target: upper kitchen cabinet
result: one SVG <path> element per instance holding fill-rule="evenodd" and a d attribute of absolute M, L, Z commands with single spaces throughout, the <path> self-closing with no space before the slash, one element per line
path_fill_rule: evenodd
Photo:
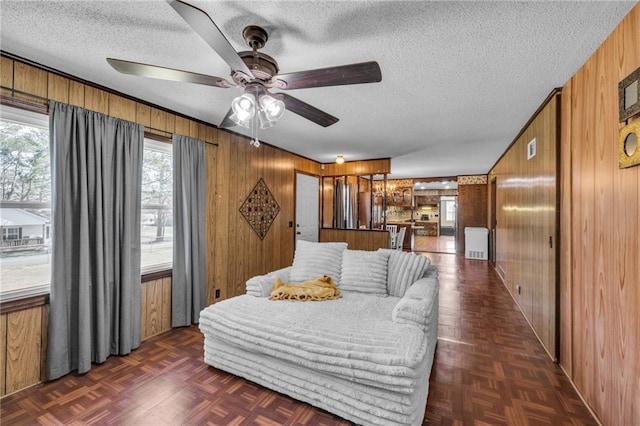
<path fill-rule="evenodd" d="M 413 181 L 410 179 L 406 179 L 402 180 L 387 180 L 387 206 L 404 207 L 412 207 L 413 203 Z"/>
<path fill-rule="evenodd" d="M 439 195 L 420 195 L 415 197 L 415 206 L 434 205 L 438 205 L 440 200 L 439 201 L 440 197 Z"/>

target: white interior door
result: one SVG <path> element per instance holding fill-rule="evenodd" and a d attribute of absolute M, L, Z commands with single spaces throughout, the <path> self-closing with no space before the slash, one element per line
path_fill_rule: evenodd
<path fill-rule="evenodd" d="M 298 173 L 296 175 L 296 240 L 301 239 L 307 241 L 317 242 L 319 238 L 319 177 Z"/>

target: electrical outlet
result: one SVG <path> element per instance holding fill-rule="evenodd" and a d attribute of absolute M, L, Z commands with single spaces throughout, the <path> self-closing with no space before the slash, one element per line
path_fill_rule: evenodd
<path fill-rule="evenodd" d="M 220 289 L 216 289 L 215 292 L 215 297 L 216 299 L 220 297 Z"/>
<path fill-rule="evenodd" d="M 516 286 L 517 294 L 521 294 L 521 286 L 519 285 Z"/>

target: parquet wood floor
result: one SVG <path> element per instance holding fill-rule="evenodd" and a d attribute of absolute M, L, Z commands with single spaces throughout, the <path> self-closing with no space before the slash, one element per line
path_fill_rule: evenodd
<path fill-rule="evenodd" d="M 462 255 L 428 254 L 439 268 L 441 285 L 439 339 L 431 377 L 425 425 L 597 425 L 559 368 L 549 359 L 505 289 L 486 261 L 466 260 Z M 330 414 L 204 364 L 202 350 L 203 337 L 195 326 L 173 330 L 145 341 L 141 347 L 127 357 L 112 357 L 83 376 L 74 374 L 8 396 L 0 401 L 0 422 L 4 425 L 252 425 L 347 425 L 351 423 Z"/>
<path fill-rule="evenodd" d="M 413 252 L 447 253 L 454 254 L 456 253 L 455 240 L 455 236 L 442 236 L 438 237 L 430 236 L 421 236 L 415 235 L 413 242 Z"/>

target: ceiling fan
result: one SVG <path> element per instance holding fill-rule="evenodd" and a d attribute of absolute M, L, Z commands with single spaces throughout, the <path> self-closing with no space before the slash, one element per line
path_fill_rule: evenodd
<path fill-rule="evenodd" d="M 251 119 L 256 112 L 260 120 L 260 127 L 264 128 L 274 125 L 286 109 L 324 127 L 330 126 L 339 120 L 335 117 L 285 93 L 270 93 L 269 89 L 285 90 L 379 82 L 382 78 L 379 64 L 374 61 L 281 74 L 276 59 L 257 51 L 264 47 L 268 39 L 268 33 L 260 26 L 251 25 L 244 28 L 243 37 L 252 50 L 248 51 L 236 52 L 220 30 L 205 11 L 179 0 L 166 0 L 173 8 L 213 49 L 231 68 L 231 81 L 224 78 L 175 69 L 110 58 L 106 61 L 115 69 L 121 73 L 153 78 L 207 85 L 222 88 L 244 88 L 244 93 L 233 101 L 229 111 L 219 126 L 223 129 L 237 124 L 248 128 L 252 124 Z M 253 120 L 255 126 L 258 120 Z"/>

